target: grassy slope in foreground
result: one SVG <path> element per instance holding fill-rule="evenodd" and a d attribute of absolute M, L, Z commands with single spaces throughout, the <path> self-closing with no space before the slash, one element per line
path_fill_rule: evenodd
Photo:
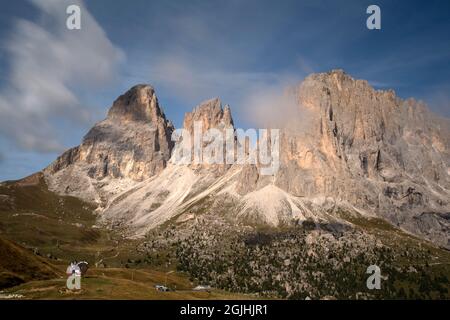
<path fill-rule="evenodd" d="M 250 295 L 236 294 L 214 289 L 210 292 L 197 292 L 192 290 L 192 284 L 185 275 L 178 273 L 167 274 L 160 271 L 141 269 L 112 268 L 90 269 L 87 276 L 82 279 L 82 289 L 79 291 L 68 291 L 65 286 L 66 279 L 62 278 L 38 281 L 33 281 L 5 290 L 0 294 L 0 298 L 9 296 L 16 297 L 23 299 L 133 299 L 149 299 L 153 300 L 176 299 L 214 299 L 218 300 L 225 299 L 253 299 L 254 297 Z M 166 284 L 166 275 L 167 277 L 167 286 L 177 290 L 168 292 L 159 292 L 153 287 L 157 284 Z"/>
<path fill-rule="evenodd" d="M 168 255 L 173 248 L 162 248 L 152 255 L 138 250 L 140 242 L 121 238 L 119 234 L 94 226 L 96 219 L 93 206 L 72 197 L 61 197 L 49 191 L 41 174 L 37 174 L 16 182 L 7 182 L 0 185 L 0 237 L 8 238 L 29 249 L 21 252 L 29 256 L 38 258 L 57 268 L 58 275 L 51 280 L 32 281 L 10 289 L 6 292 L 23 295 L 25 299 L 162 299 L 224 299 L 253 298 L 253 295 L 233 294 L 215 290 L 211 294 L 194 292 L 190 290 L 194 285 L 184 273 L 175 272 L 167 275 L 167 285 L 172 288 L 176 287 L 177 291 L 164 293 L 158 292 L 152 287 L 156 284 L 164 284 L 166 272 L 174 270 L 176 263 L 168 264 Z M 395 257 L 395 266 L 404 265 L 426 266 L 431 278 L 435 280 L 435 274 L 449 274 L 450 254 L 426 242 L 404 233 L 379 219 L 366 219 L 341 213 L 343 218 L 370 234 L 374 235 L 389 247 L 395 248 L 404 253 Z M 65 266 L 72 259 L 88 261 L 92 267 L 97 264 L 103 268 L 92 268 L 83 281 L 83 290 L 77 294 L 65 291 Z M 422 280 L 418 276 L 411 280 L 396 282 L 396 286 L 402 286 L 407 291 L 418 292 L 421 286 L 427 290 L 427 283 L 421 285 Z M 33 255 L 33 251 L 50 259 L 42 259 Z M 25 277 L 24 281 L 34 279 Z M 426 251 L 426 255 L 418 255 Z"/>
<path fill-rule="evenodd" d="M 57 269 L 44 259 L 34 254 L 28 250 L 12 242 L 0 237 L 0 289 L 23 283 L 35 279 L 41 279 L 43 280 L 57 277 Z"/>
<path fill-rule="evenodd" d="M 253 296 L 228 293 L 220 290 L 214 290 L 210 293 L 204 292 L 195 292 L 191 290 L 195 284 L 190 282 L 187 275 L 178 272 L 166 273 L 173 270 L 164 266 L 163 262 L 154 260 L 138 265 L 129 261 L 144 261 L 148 257 L 137 250 L 138 242 L 124 239 L 120 235 L 94 226 L 96 218 L 93 213 L 94 207 L 75 198 L 59 196 L 49 191 L 41 174 L 37 174 L 22 180 L 0 183 L 0 283 L 5 283 L 0 288 L 15 286 L 0 293 L 0 298 L 19 297 L 26 299 L 248 299 Z M 87 275 L 82 281 L 82 290 L 76 293 L 66 291 L 65 286 L 65 269 L 68 262 L 74 260 L 87 260 L 92 265 Z M 178 289 L 171 292 L 157 292 L 153 285 L 167 283 L 168 287 Z M 129 264 L 140 269 L 128 269 Z M 94 268 L 95 263 L 103 267 Z"/>

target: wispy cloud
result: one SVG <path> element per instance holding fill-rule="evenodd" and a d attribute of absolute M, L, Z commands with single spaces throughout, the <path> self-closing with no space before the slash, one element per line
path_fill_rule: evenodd
<path fill-rule="evenodd" d="M 249 125 L 261 125 L 269 119 L 274 120 L 277 113 L 286 115 L 292 111 L 292 105 L 286 98 L 284 92 L 287 87 L 297 85 L 306 74 L 297 72 L 296 74 L 286 72 L 274 73 L 270 72 L 244 71 L 227 70 L 220 66 L 205 68 L 202 63 L 198 63 L 180 56 L 165 56 L 155 59 L 140 72 L 147 72 L 157 88 L 170 92 L 172 98 L 177 98 L 190 108 L 204 100 L 217 96 L 221 98 L 224 103 L 231 104 L 233 114 Z M 276 104 L 276 98 L 281 98 Z"/>
<path fill-rule="evenodd" d="M 280 5 L 276 4 L 264 3 L 264 9 L 254 10 L 261 4 L 257 1 L 228 1 L 213 6 L 208 2 L 199 2 L 193 7 L 180 2 L 169 7 L 158 8 L 162 14 L 153 18 L 151 23 L 158 28 L 149 28 L 146 36 L 148 41 L 139 44 L 139 53 L 134 52 L 133 62 L 127 71 L 130 84 L 139 81 L 149 81 L 157 90 L 158 94 L 169 98 L 172 104 L 181 105 L 184 110 L 168 110 L 176 114 L 186 111 L 203 100 L 219 96 L 223 102 L 231 105 L 233 116 L 244 126 L 263 123 L 262 112 L 258 112 L 254 104 L 261 104 L 261 95 L 268 100 L 276 96 L 282 97 L 284 88 L 296 85 L 308 74 L 323 70 L 303 52 L 312 50 L 308 40 L 318 38 L 318 34 L 326 34 L 327 27 L 316 23 L 310 18 L 298 20 L 307 21 L 304 28 L 288 28 L 298 21 L 294 12 L 302 12 L 295 1 L 288 1 Z M 302 42 L 306 46 L 282 52 L 279 47 L 287 45 L 292 46 Z M 268 102 L 266 106 L 272 105 L 274 112 L 283 113 L 284 103 L 273 104 Z M 316 8 L 316 1 L 307 1 L 304 5 Z M 336 23 L 332 15 L 326 21 Z M 252 13 L 252 17 L 248 18 L 247 13 Z"/>
<path fill-rule="evenodd" d="M 77 97 L 76 90 L 97 86 L 107 83 L 116 76 L 117 67 L 123 58 L 123 53 L 111 43 L 102 29 L 88 11 L 82 1 L 32 0 L 39 13 L 39 22 L 34 22 L 21 19 L 17 20 L 10 36 L 4 44 L 8 55 L 9 68 L 8 81 L 0 91 L 0 133 L 16 143 L 20 148 L 42 152 L 60 151 L 63 147 L 56 126 L 55 118 L 72 123 L 82 123 L 88 121 L 90 116 L 88 108 L 82 105 Z M 66 29 L 66 7 L 70 4 L 78 4 L 82 10 L 82 30 L 71 30 Z"/>

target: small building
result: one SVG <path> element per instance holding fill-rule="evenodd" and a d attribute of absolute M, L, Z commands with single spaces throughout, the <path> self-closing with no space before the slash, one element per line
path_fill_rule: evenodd
<path fill-rule="evenodd" d="M 171 290 L 167 287 L 162 285 L 155 285 L 155 289 L 158 291 L 165 292 L 167 292 Z"/>
<path fill-rule="evenodd" d="M 195 291 L 201 291 L 210 292 L 211 290 L 211 286 L 207 285 L 199 285 L 194 288 L 192 289 Z"/>

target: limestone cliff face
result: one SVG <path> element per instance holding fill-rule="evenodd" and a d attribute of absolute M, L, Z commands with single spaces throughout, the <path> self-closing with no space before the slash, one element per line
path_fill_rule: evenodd
<path fill-rule="evenodd" d="M 154 89 L 147 85 L 137 85 L 118 98 L 113 104 L 109 111 L 106 119 L 96 124 L 85 136 L 80 146 L 70 149 L 61 156 L 45 170 L 51 186 L 57 190 L 63 190 L 69 193 L 83 192 L 86 186 L 106 178 L 118 179 L 124 178 L 139 182 L 162 171 L 170 157 L 173 144 L 171 140 L 171 135 L 174 129 L 172 124 L 166 118 L 159 105 Z"/>
<path fill-rule="evenodd" d="M 323 195 L 348 202 L 355 206 L 384 217 L 393 223 L 415 233 L 421 233 L 420 228 L 425 212 L 433 214 L 427 216 L 427 220 L 433 220 L 439 231 L 430 237 L 438 238 L 448 246 L 450 228 L 446 214 L 450 209 L 450 181 L 449 170 L 450 164 L 449 125 L 448 120 L 439 118 L 430 112 L 423 103 L 412 100 L 402 100 L 396 97 L 394 91 L 375 91 L 365 80 L 355 80 L 339 69 L 331 72 L 311 75 L 301 84 L 297 91 L 299 107 L 309 111 L 310 116 L 308 130 L 300 133 L 290 127 L 283 130 L 281 149 L 282 166 L 276 177 L 275 184 L 293 195 L 307 197 Z"/>
<path fill-rule="evenodd" d="M 191 155 L 192 163 L 191 167 L 198 171 L 199 170 L 205 170 L 216 175 L 222 174 L 230 167 L 224 163 L 222 164 L 209 164 L 208 159 L 213 159 L 219 150 L 214 147 L 219 145 L 215 143 L 215 137 L 206 135 L 206 130 L 215 129 L 220 133 L 220 138 L 225 139 L 225 130 L 230 129 L 235 130 L 230 108 L 227 104 L 223 109 L 220 98 L 214 98 L 209 100 L 204 101 L 194 108 L 192 112 L 186 112 L 183 123 L 183 127 L 191 136 L 191 145 L 192 151 Z M 196 163 L 194 159 L 194 128 L 196 124 L 201 124 L 202 143 L 201 145 L 202 149 L 200 163 Z M 222 148 L 221 157 L 224 161 L 226 154 L 226 149 L 225 140 L 222 140 L 221 147 Z M 175 148 L 174 154 L 177 152 L 177 148 L 183 146 L 180 142 Z M 187 147 L 185 144 L 183 147 Z"/>
<path fill-rule="evenodd" d="M 194 122 L 198 121 L 202 123 L 202 127 L 204 131 L 213 128 L 221 129 L 232 128 L 234 127 L 233 120 L 231 114 L 230 108 L 227 104 L 224 109 L 219 98 L 215 98 L 203 102 L 193 109 L 193 111 L 185 114 L 184 120 L 183 124 L 184 128 L 191 132 L 193 132 Z"/>
<path fill-rule="evenodd" d="M 290 94 L 294 94 L 303 119 L 286 119 L 286 126 L 281 128 L 280 149 L 281 166 L 273 181 L 259 174 L 254 166 L 245 166 L 240 175 L 237 186 L 237 192 L 242 195 L 254 192 L 272 184 L 294 196 L 306 199 L 321 197 L 333 199 L 338 210 L 338 203 L 347 203 L 370 214 L 381 216 L 396 225 L 446 246 L 450 246 L 450 225 L 448 217 L 450 210 L 450 149 L 449 136 L 450 124 L 448 120 L 436 116 L 422 103 L 412 99 L 406 100 L 399 99 L 393 91 L 375 91 L 365 80 L 355 80 L 341 70 L 334 70 L 330 72 L 310 75 Z"/>
<path fill-rule="evenodd" d="M 330 72 L 310 75 L 299 86 L 289 91 L 295 98 L 299 113 L 298 117 L 290 116 L 281 130 L 280 145 L 280 168 L 274 176 L 261 176 L 256 165 L 170 164 L 182 146 L 180 140 L 173 146 L 171 140 L 173 127 L 163 114 L 153 90 L 150 86 L 141 85 L 134 87 L 115 101 L 105 120 L 95 125 L 85 137 L 81 145 L 66 152 L 44 171 L 49 187 L 57 192 L 99 202 L 105 221 L 119 222 L 139 235 L 181 214 L 191 217 L 206 211 L 236 217 L 242 221 L 263 221 L 276 225 L 281 223 L 311 219 L 315 221 L 339 220 L 342 211 L 381 217 L 410 232 L 450 249 L 450 120 L 437 117 L 420 101 L 399 99 L 393 91 L 376 91 L 365 80 L 356 80 L 338 69 Z M 195 121 L 201 121 L 203 132 L 214 127 L 223 133 L 226 128 L 234 128 L 230 108 L 223 108 L 218 98 L 204 102 L 185 115 L 184 128 L 192 135 Z M 212 141 L 203 141 L 203 148 L 212 146 Z M 196 203 L 202 204 L 196 213 Z"/>
<path fill-rule="evenodd" d="M 410 180 L 426 185 L 431 184 L 433 188 L 450 188 L 450 178 L 447 171 L 450 164 L 448 134 L 448 122 L 433 115 L 423 103 L 412 100 L 404 101 L 396 97 L 394 91 L 375 91 L 366 81 L 353 79 L 342 71 L 338 70 L 325 74 L 310 75 L 301 85 L 298 94 L 300 105 L 304 108 L 309 109 L 314 116 L 310 131 L 299 137 L 286 130 L 283 138 L 291 143 L 282 147 L 286 163 L 295 158 L 298 167 L 307 170 L 323 169 L 327 171 L 336 172 L 361 180 L 375 180 L 383 182 L 398 182 Z M 326 182 L 315 182 L 311 191 L 327 191 Z M 333 181 L 328 182 L 332 190 Z"/>
<path fill-rule="evenodd" d="M 216 98 L 201 103 L 185 115 L 183 126 L 184 131 L 182 136 L 179 136 L 172 151 L 172 156 L 166 168 L 158 175 L 125 191 L 109 202 L 102 214 L 102 219 L 105 223 L 126 229 L 132 236 L 143 235 L 148 231 L 160 225 L 189 209 L 189 207 L 210 194 L 228 186 L 231 181 L 230 172 L 230 165 L 208 163 L 205 158 L 209 150 L 216 150 L 213 145 L 223 147 L 224 152 L 223 139 L 216 143 L 207 137 L 206 130 L 215 129 L 222 135 L 226 129 L 234 130 L 232 117 L 229 106 L 222 107 L 220 99 Z M 193 147 L 194 141 L 194 126 L 200 124 L 202 132 L 195 132 L 200 138 L 201 147 L 204 151 L 199 154 L 199 162 L 195 163 Z M 181 162 L 180 158 L 188 158 L 188 162 Z M 214 210 L 213 208 L 205 207 L 205 210 Z"/>

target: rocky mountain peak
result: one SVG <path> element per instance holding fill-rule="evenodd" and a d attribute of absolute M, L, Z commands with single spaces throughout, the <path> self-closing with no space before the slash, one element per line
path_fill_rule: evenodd
<path fill-rule="evenodd" d="M 171 138 L 174 128 L 171 122 L 166 119 L 164 114 L 158 103 L 155 91 L 151 86 L 142 84 L 133 87 L 125 93 L 116 99 L 109 111 L 106 119 L 95 124 L 84 137 L 82 143 L 78 146 L 68 150 L 59 157 L 48 167 L 44 171 L 48 183 L 51 189 L 64 194 L 72 194 L 87 200 L 101 202 L 104 192 L 103 187 L 109 185 L 105 182 L 101 182 L 109 179 L 141 181 L 163 171 L 170 157 L 173 146 Z"/>
<path fill-rule="evenodd" d="M 194 108 L 194 110 L 185 114 L 184 121 L 184 128 L 190 131 L 194 130 L 193 129 L 194 121 L 201 121 L 203 126 L 203 130 L 207 130 L 211 128 L 225 129 L 226 128 L 234 127 L 233 121 L 230 108 L 227 104 L 223 109 L 222 104 L 219 98 L 214 98 L 203 102 Z"/>
<path fill-rule="evenodd" d="M 152 86 L 145 84 L 140 84 L 133 87 L 114 101 L 113 105 L 108 112 L 108 118 L 113 119 L 120 119 L 123 121 L 148 121 L 156 123 L 159 118 L 164 117 L 164 115 L 158 103 L 154 88 Z"/>

